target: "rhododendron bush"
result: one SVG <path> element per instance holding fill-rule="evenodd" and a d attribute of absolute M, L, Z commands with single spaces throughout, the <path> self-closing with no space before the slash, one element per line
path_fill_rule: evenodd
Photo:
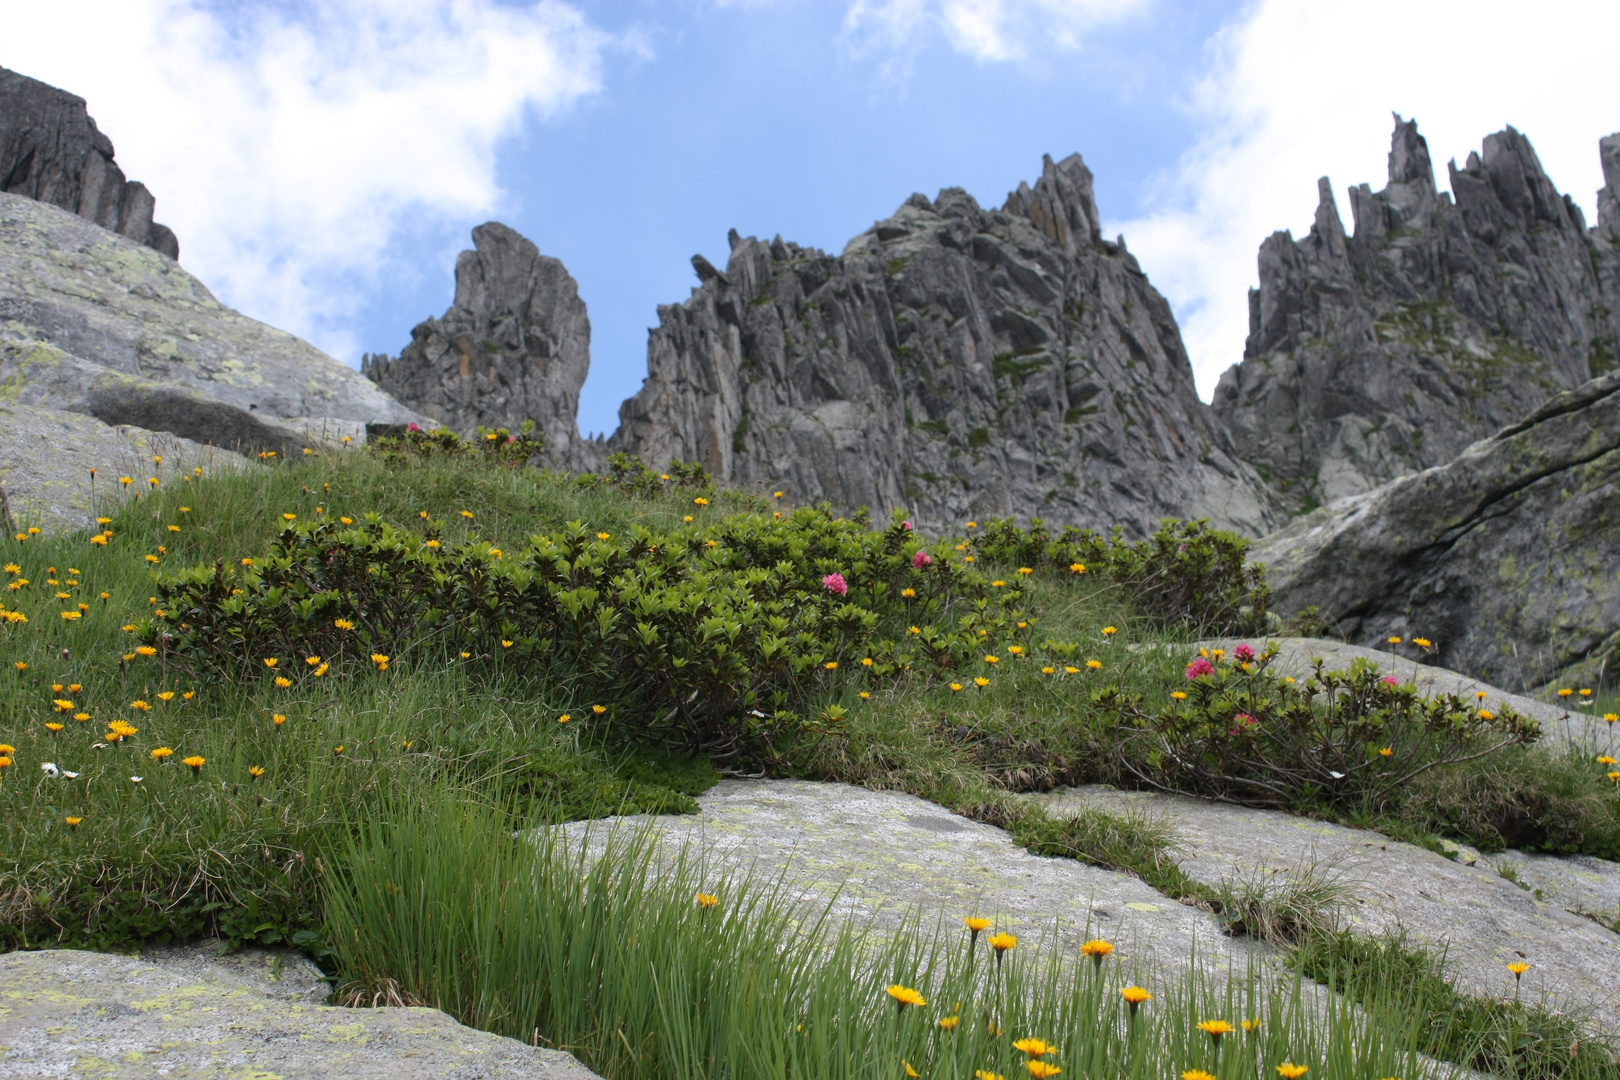
<path fill-rule="evenodd" d="M 1114 713 L 1124 732 L 1125 769 L 1149 785 L 1254 806 L 1279 806 L 1315 803 L 1383 805 L 1404 784 L 1439 766 L 1472 760 L 1511 745 L 1532 742 L 1540 736 L 1538 724 L 1503 705 L 1493 712 L 1457 695 L 1420 696 L 1415 687 L 1358 658 L 1349 670 L 1327 672 L 1319 659 L 1310 675 L 1299 680 L 1272 672 L 1275 645 L 1260 653 L 1250 644 L 1238 644 L 1228 657 L 1223 650 L 1202 649 L 1185 664 L 1185 678 L 1161 708 L 1145 708 L 1142 696 L 1109 687 L 1093 698 Z"/>

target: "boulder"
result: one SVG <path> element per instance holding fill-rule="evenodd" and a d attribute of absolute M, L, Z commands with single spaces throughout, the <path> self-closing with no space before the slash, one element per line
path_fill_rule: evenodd
<path fill-rule="evenodd" d="M 567 1053 L 539 1048 L 462 1026 L 442 1011 L 425 1008 L 342 1008 L 323 1005 L 328 990 L 317 968 L 296 954 L 271 954 L 256 949 L 220 958 L 210 948 L 195 946 L 150 951 L 139 958 L 68 950 L 0 954 L 0 1075 L 141 1078 L 179 1076 L 328 1077 L 349 1080 L 449 1080 L 473 1077 L 508 1080 L 594 1080 L 596 1075 Z"/>
<path fill-rule="evenodd" d="M 205 474 L 250 467 L 247 461 L 232 453 L 169 434 L 131 426 L 111 426 L 77 413 L 15 404 L 0 404 L 0 522 L 7 534 L 35 526 L 51 534 L 89 527 L 131 494 L 145 491 L 154 475 L 163 483 L 186 483 L 199 467 Z M 125 475 L 134 480 L 129 493 L 118 481 Z"/>
<path fill-rule="evenodd" d="M 786 492 L 801 504 L 826 499 L 845 511 L 864 504 L 880 515 L 900 505 L 925 527 L 946 528 L 968 518 L 1004 515 L 1147 534 L 1165 517 L 1200 518 L 1250 536 L 1281 523 L 1270 492 L 1196 395 L 1192 369 L 1170 309 L 1124 246 L 1101 238 L 1090 172 L 1078 154 L 1057 162 L 1046 159 L 1038 182 L 1019 186 L 1000 209 L 985 210 L 961 189 L 945 189 L 933 200 L 919 194 L 833 255 L 787 242 L 732 236 L 725 269 L 694 259 L 699 286 L 682 304 L 662 306 L 648 342 L 648 380 L 620 409 L 621 426 L 607 444 L 660 469 L 672 459 L 700 461 L 722 483 Z"/>
<path fill-rule="evenodd" d="M 1287 616 L 1313 605 L 1352 644 L 1375 645 L 1392 636 L 1432 639 L 1436 663 L 1512 690 L 1552 685 L 1598 686 L 1605 666 L 1620 659 L 1620 472 L 1620 374 L 1613 372 L 1558 395 L 1522 421 L 1470 447 L 1453 461 L 1322 507 L 1253 546 L 1249 558 L 1266 566 L 1273 609 Z"/>
<path fill-rule="evenodd" d="M 1375 193 L 1364 183 L 1348 191 L 1355 232 L 1346 236 L 1330 182 L 1322 177 L 1315 223 L 1302 240 L 1280 231 L 1262 243 L 1259 255 L 1259 288 L 1250 292 L 1250 329 L 1243 360 L 1223 374 L 1213 401 L 1241 456 L 1274 481 L 1296 507 L 1309 508 L 1451 460 L 1475 441 L 1521 419 L 1548 398 L 1613 368 L 1620 336 L 1620 217 L 1614 195 L 1620 175 L 1620 136 L 1603 141 L 1607 186 L 1599 196 L 1600 226 L 1589 234 L 1579 207 L 1553 187 L 1527 138 L 1511 127 L 1487 137 L 1461 168 L 1449 164 L 1450 194 L 1437 192 L 1428 150 L 1415 122 L 1396 117 L 1385 189 Z"/>
<path fill-rule="evenodd" d="M 462 252 L 457 261 L 455 301 L 441 318 L 424 320 L 412 332 L 412 340 L 397 358 L 367 355 L 362 366 L 367 376 L 399 400 L 439 418 L 446 426 L 468 435 L 478 427 L 516 429 L 531 419 L 544 436 L 547 458 L 560 465 L 595 465 L 597 457 L 577 433 L 577 411 L 580 391 L 589 369 L 590 323 L 576 283 L 559 260 L 541 254 L 533 243 L 501 223 L 490 222 L 473 229 L 474 250 Z"/>
<path fill-rule="evenodd" d="M 1205 885 L 1276 878 L 1281 882 L 1312 872 L 1350 887 L 1355 899 L 1342 914 L 1344 924 L 1354 931 L 1375 934 L 1404 930 L 1412 942 L 1445 953 L 1447 971 L 1465 993 L 1498 1000 L 1514 996 L 1514 978 L 1505 965 L 1524 958 L 1532 965 L 1523 978 L 1522 996 L 1562 1011 L 1593 1013 L 1597 1028 L 1610 1037 L 1620 1034 L 1620 1003 L 1612 993 L 1614 972 L 1620 967 L 1620 934 L 1587 916 L 1594 902 L 1603 903 L 1620 892 L 1620 866 L 1589 858 L 1577 860 L 1519 853 L 1497 860 L 1459 846 L 1451 858 L 1365 830 L 1182 796 L 1088 786 L 1029 797 L 1056 817 L 1088 805 L 1167 817 L 1176 829 L 1182 871 Z M 1524 887 L 1505 877 L 1496 864 L 1524 870 Z M 1537 896 L 1531 879 L 1550 885 Z"/>
<path fill-rule="evenodd" d="M 168 227 L 153 222 L 155 200 L 144 184 L 127 180 L 114 160 L 114 146 L 89 115 L 84 99 L 4 68 L 0 68 L 0 190 L 55 205 L 175 260 L 179 254 L 178 239 Z"/>

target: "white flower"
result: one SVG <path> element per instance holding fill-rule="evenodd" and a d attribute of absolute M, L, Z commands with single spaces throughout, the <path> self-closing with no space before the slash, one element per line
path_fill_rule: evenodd
<path fill-rule="evenodd" d="M 1344 778 L 1346 774 L 1331 770 L 1330 769 L 1329 774 L 1333 779 L 1340 779 Z"/>
<path fill-rule="evenodd" d="M 46 775 L 54 778 L 59 775 L 59 769 L 53 762 L 43 762 L 40 767 Z"/>
<path fill-rule="evenodd" d="M 138 784 L 142 782 L 144 778 L 140 776 L 131 776 L 130 779 L 133 782 Z"/>
<path fill-rule="evenodd" d="M 61 772 L 62 777 L 70 780 L 78 778 L 79 773 L 63 770 Z"/>

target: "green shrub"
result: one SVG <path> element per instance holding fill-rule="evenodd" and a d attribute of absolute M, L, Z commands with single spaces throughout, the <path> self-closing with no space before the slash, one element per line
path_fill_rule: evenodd
<path fill-rule="evenodd" d="M 1201 634 L 1239 634 L 1260 632 L 1265 626 L 1269 589 L 1265 584 L 1263 570 L 1244 563 L 1248 542 L 1227 531 L 1210 529 L 1204 521 L 1165 521 L 1151 537 L 1133 544 L 1124 541 L 1117 527 L 1107 539 L 1089 529 L 1068 527 L 1054 538 L 1037 517 L 1026 531 L 1009 518 L 990 521 L 971 544 L 983 555 L 1004 564 L 1042 570 L 1061 576 L 1100 574 L 1164 627 L 1183 627 Z"/>
<path fill-rule="evenodd" d="M 1221 650 L 1194 658 L 1187 668 L 1184 689 L 1173 691 L 1166 707 L 1145 711 L 1140 697 L 1111 688 L 1097 693 L 1096 702 L 1115 713 L 1125 727 L 1122 750 L 1126 769 L 1148 785 L 1256 806 L 1317 805 L 1335 807 L 1390 804 L 1405 786 L 1439 766 L 1471 761 L 1539 737 L 1539 725 L 1504 706 L 1494 715 L 1453 694 L 1421 699 L 1413 686 L 1379 674 L 1376 665 L 1357 660 L 1348 671 L 1324 671 L 1321 660 L 1303 683 L 1267 671 L 1277 646 L 1262 654 L 1241 644 L 1228 662 Z"/>
<path fill-rule="evenodd" d="M 514 466 L 524 464 L 544 449 L 543 437 L 536 434 L 534 422 L 526 419 L 516 435 L 505 427 L 489 429 L 479 425 L 474 436 L 465 439 L 453 431 L 441 428 L 426 430 L 414 425 L 372 425 L 369 431 L 366 451 L 392 468 L 426 459 L 448 459 Z"/>

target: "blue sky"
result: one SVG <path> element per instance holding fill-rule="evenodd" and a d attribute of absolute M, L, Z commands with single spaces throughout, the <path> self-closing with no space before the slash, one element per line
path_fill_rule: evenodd
<path fill-rule="evenodd" d="M 1427 0 L 1361 0 L 1352 19 L 1330 0 L 669 0 L 346 0 L 258 3 L 169 0 L 86 0 L 70 33 L 46 4 L 1 0 L 0 63 L 84 96 L 128 174 L 149 184 L 182 245 L 182 263 L 228 303 L 356 363 L 362 351 L 399 352 L 415 323 L 449 305 L 455 256 L 480 221 L 503 220 L 569 266 L 591 311 L 594 355 L 579 418 L 584 432 L 613 430 L 619 402 L 639 388 L 656 307 L 688 296 L 693 252 L 724 262 L 727 228 L 835 250 L 912 193 L 959 185 L 990 206 L 1039 171 L 1041 154 L 1082 153 L 1095 174 L 1105 231 L 1121 233 L 1178 314 L 1203 395 L 1241 354 L 1256 247 L 1272 229 L 1309 227 L 1319 175 L 1331 175 L 1347 222 L 1346 186 L 1383 181 L 1391 111 L 1418 117 L 1439 169 L 1509 122 L 1530 135 L 1554 181 L 1591 213 L 1599 176 L 1596 139 L 1620 128 L 1607 43 L 1620 38 L 1620 5 L 1551 0 L 1525 21 L 1521 4 L 1479 0 L 1462 20 L 1455 5 Z"/>

